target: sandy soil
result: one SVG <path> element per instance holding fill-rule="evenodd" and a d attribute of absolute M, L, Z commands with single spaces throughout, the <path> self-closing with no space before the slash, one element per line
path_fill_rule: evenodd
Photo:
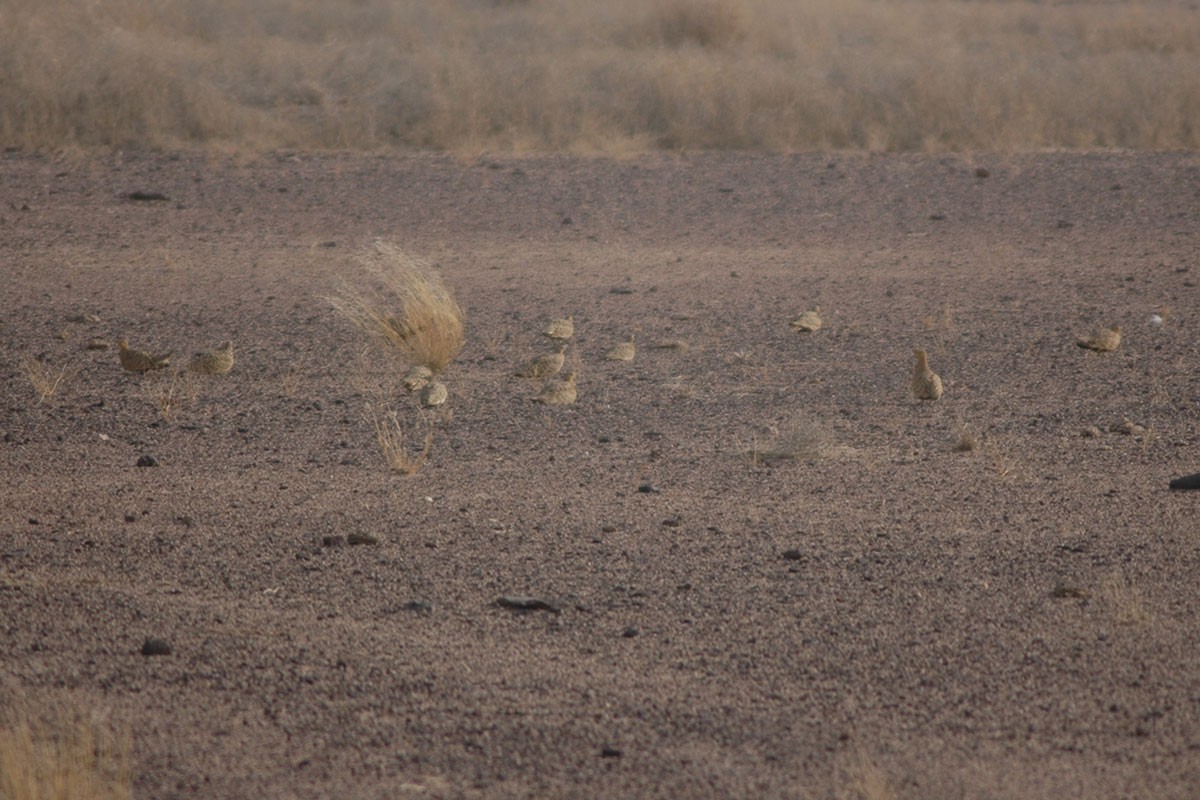
<path fill-rule="evenodd" d="M 0 686 L 8 699 L 73 702 L 132 730 L 136 797 L 1186 798 L 1200 787 L 1200 492 L 1168 492 L 1170 478 L 1200 470 L 1200 157 L 1194 154 L 1051 154 L 1012 156 L 707 155 L 605 160 L 275 155 L 246 163 L 192 155 L 56 161 L 9 153 L 0 160 L 0 472 Z M 469 343 L 447 374 L 448 407 L 425 417 L 434 439 L 425 467 L 411 478 L 389 472 L 364 411 L 389 396 L 399 368 L 331 309 L 329 295 L 370 285 L 356 256 L 379 236 L 435 263 L 466 311 Z M 177 397 L 168 421 L 156 403 L 172 378 L 124 374 L 113 350 L 85 350 L 91 337 L 188 354 L 234 339 L 237 366 Z M 573 313 L 580 401 L 558 409 L 529 402 L 536 387 L 510 373 L 545 347 L 541 325 Z M 907 390 L 913 347 L 926 348 L 947 389 L 938 403 L 917 402 Z M 55 395 L 40 403 L 21 364 L 29 356 L 68 374 Z M 1116 323 L 1126 331 L 1119 351 L 1099 355 L 1075 347 L 1075 336 Z M 808 336 L 788 328 L 796 313 L 820 305 L 826 327 Z M 633 363 L 604 362 L 601 354 L 633 333 L 641 349 Z M 514 610 L 496 604 L 503 595 L 542 598 L 553 610 Z M 391 398 L 416 439 L 425 431 L 409 399 Z M 755 458 L 800 438 L 799 458 Z M 147 637 L 169 642 L 169 656 L 141 655 Z M 955 450 L 963 430 L 982 439 L 975 451 Z M 131 201 L 130 192 L 162 193 L 167 200 Z"/>

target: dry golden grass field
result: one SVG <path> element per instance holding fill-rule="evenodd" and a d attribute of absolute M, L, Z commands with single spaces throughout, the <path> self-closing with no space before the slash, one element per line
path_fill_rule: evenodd
<path fill-rule="evenodd" d="M 483 151 L 629 154 L 657 149 L 944 151 L 1098 147 L 1173 149 L 1200 146 L 1200 16 L 1193 2 L 966 2 L 959 0 L 616 0 L 599 4 L 580 0 L 256 0 L 239 4 L 216 0 L 109 0 L 7 0 L 0 8 L 0 138 L 6 145 L 50 150 L 101 147 L 211 148 L 254 152 L 276 148 L 437 149 L 473 156 Z"/>
<path fill-rule="evenodd" d="M 1200 789 L 1200 492 L 1168 490 L 1170 479 L 1200 471 L 1200 14 L 1193 3 L 684 0 L 403 2 L 310 0 L 2 1 L 0 20 L 0 798 L 710 798 L 859 800 L 1196 798 Z"/>

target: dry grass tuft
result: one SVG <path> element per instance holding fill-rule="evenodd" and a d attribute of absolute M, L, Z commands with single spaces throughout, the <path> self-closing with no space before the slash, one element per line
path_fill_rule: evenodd
<path fill-rule="evenodd" d="M 435 373 L 440 373 L 457 358 L 465 343 L 465 331 L 462 311 L 448 289 L 424 261 L 407 254 L 392 244 L 380 241 L 360 257 L 371 276 L 380 282 L 386 299 L 382 301 L 348 288 L 332 300 L 334 308 L 378 342 L 401 353 L 414 365 L 426 366 Z"/>
<path fill-rule="evenodd" d="M 1140 593 L 1125 575 L 1119 572 L 1115 572 L 1104 578 L 1098 589 L 1097 596 L 1110 611 L 1117 622 L 1124 625 L 1145 624 L 1150 620 L 1151 615 Z"/>
<path fill-rule="evenodd" d="M 969 424 L 960 422 L 957 428 L 957 435 L 956 442 L 953 448 L 955 452 L 975 452 L 981 449 L 983 442 L 983 437 Z"/>
<path fill-rule="evenodd" d="M 803 418 L 794 420 L 774 430 L 771 437 L 765 442 L 753 441 L 751 446 L 742 450 L 754 465 L 786 460 L 818 460 L 828 455 L 831 451 L 834 439 L 832 432 L 824 425 L 814 420 Z"/>
<path fill-rule="evenodd" d="M 425 415 L 418 411 L 425 428 L 425 434 L 423 444 L 420 450 L 413 451 L 406 444 L 406 433 L 397 411 L 388 404 L 367 405 L 365 417 L 372 426 L 378 443 L 388 465 L 392 471 L 405 475 L 416 475 L 427 459 L 433 442 L 433 433 L 432 426 Z"/>
<path fill-rule="evenodd" d="M 174 421 L 184 409 L 195 403 L 198 393 L 197 381 L 191 373 L 179 371 L 172 371 L 168 373 L 146 373 L 142 384 L 145 395 L 158 409 L 163 419 L 167 421 Z"/>
<path fill-rule="evenodd" d="M 0 720 L 0 798 L 7 800 L 71 800 L 78 797 L 93 800 L 127 800 L 132 797 L 131 737 L 128 731 L 120 736 L 75 706 L 57 705 L 34 714 L 14 702 Z"/>
<path fill-rule="evenodd" d="M 847 792 L 838 795 L 861 800 L 896 800 L 896 790 L 886 774 L 867 754 L 860 745 L 854 749 L 853 754 L 847 754 L 843 772 Z"/>
<path fill-rule="evenodd" d="M 20 360 L 20 366 L 39 398 L 39 405 L 52 399 L 56 393 L 72 373 L 71 367 L 64 365 L 56 371 L 42 360 L 29 356 L 23 356 Z"/>

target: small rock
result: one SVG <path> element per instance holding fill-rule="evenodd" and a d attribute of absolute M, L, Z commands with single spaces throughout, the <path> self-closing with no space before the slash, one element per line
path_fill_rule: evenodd
<path fill-rule="evenodd" d="M 986 178 L 990 177 L 990 172 L 987 168 L 983 167 L 977 167 L 974 173 L 977 178 Z"/>
<path fill-rule="evenodd" d="M 1174 479 L 1170 481 L 1170 489 L 1175 490 L 1200 490 L 1200 473 L 1193 474 Z"/>
<path fill-rule="evenodd" d="M 636 626 L 629 626 L 624 628 L 621 635 L 625 638 L 633 638 L 638 636 L 640 631 Z"/>
<path fill-rule="evenodd" d="M 369 533 L 361 532 L 355 532 L 348 535 L 346 540 L 348 544 L 353 546 L 362 545 L 377 545 L 379 542 L 379 538 Z"/>
<path fill-rule="evenodd" d="M 339 535 L 325 535 L 322 539 L 322 547 L 329 548 L 345 546 L 346 542 L 346 537 Z"/>
<path fill-rule="evenodd" d="M 666 527 L 675 528 L 679 527 L 681 524 L 681 517 L 677 515 L 678 516 L 673 517 L 663 520 L 661 524 Z"/>
<path fill-rule="evenodd" d="M 638 486 L 637 491 L 640 493 L 660 493 L 661 489 L 657 486 L 651 483 L 644 483 Z"/>
<path fill-rule="evenodd" d="M 91 351 L 100 350 L 108 350 L 111 346 L 107 340 L 98 337 L 89 339 L 84 348 Z"/>
<path fill-rule="evenodd" d="M 621 286 L 610 288 L 610 294 L 625 295 L 633 294 L 635 292 L 631 287 Z"/>
<path fill-rule="evenodd" d="M 169 198 L 163 192 L 131 191 L 125 195 L 128 200 L 135 201 L 167 201 Z"/>
<path fill-rule="evenodd" d="M 542 598 L 522 596 L 502 596 L 496 600 L 496 605 L 506 608 L 523 611 L 542 610 L 557 614 L 561 612 L 561 607 L 556 603 Z"/>
<path fill-rule="evenodd" d="M 782 559 L 790 561 L 799 561 L 804 560 L 804 554 L 798 549 L 787 549 L 782 554 Z"/>
<path fill-rule="evenodd" d="M 141 649 L 141 654 L 145 656 L 162 656 L 171 655 L 172 649 L 168 642 L 164 640 L 155 638 L 146 638 Z"/>
<path fill-rule="evenodd" d="M 155 467 L 160 464 L 155 456 L 149 454 L 145 454 L 140 456 L 135 465 L 139 467 Z"/>
<path fill-rule="evenodd" d="M 1099 438 L 1102 434 L 1101 430 L 1096 426 L 1093 425 L 1083 429 L 1081 435 L 1086 438 Z"/>
<path fill-rule="evenodd" d="M 623 752 L 621 749 L 609 746 L 604 746 L 601 751 L 601 758 L 619 758 L 623 756 Z"/>
<path fill-rule="evenodd" d="M 432 612 L 432 604 L 426 601 L 420 600 L 413 600 L 406 603 L 403 607 L 404 610 L 416 613 L 420 613 L 424 614 Z"/>

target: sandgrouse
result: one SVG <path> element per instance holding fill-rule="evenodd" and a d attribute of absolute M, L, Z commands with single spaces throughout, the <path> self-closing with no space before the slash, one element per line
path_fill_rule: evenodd
<path fill-rule="evenodd" d="M 613 347 L 604 357 L 608 360 L 615 361 L 631 361 L 635 358 L 636 350 L 634 336 L 631 335 L 628 340 Z"/>
<path fill-rule="evenodd" d="M 1077 346 L 1099 352 L 1110 352 L 1116 350 L 1121 342 L 1121 329 L 1118 325 L 1111 328 L 1097 331 L 1088 337 L 1077 339 Z"/>
<path fill-rule="evenodd" d="M 518 377 L 543 378 L 556 374 L 562 369 L 565 359 L 566 344 L 561 344 L 556 352 L 542 354 L 527 363 L 515 373 Z"/>
<path fill-rule="evenodd" d="M 574 372 L 568 372 L 563 380 L 548 385 L 535 397 L 533 401 L 553 405 L 565 405 L 574 403 L 577 398 L 577 391 Z"/>
<path fill-rule="evenodd" d="M 926 352 L 921 349 L 915 349 L 915 365 L 911 380 L 911 387 L 914 394 L 920 400 L 938 400 L 943 394 L 943 385 L 940 377 L 930 369 Z"/>
<path fill-rule="evenodd" d="M 141 373 L 166 368 L 169 364 L 172 353 L 154 354 L 130 348 L 126 339 L 121 339 L 118 344 L 120 365 L 127 371 Z"/>
<path fill-rule="evenodd" d="M 188 366 L 188 371 L 199 374 L 210 375 L 222 375 L 227 373 L 232 369 L 234 362 L 233 345 L 232 341 L 225 341 L 217 349 L 196 354 Z"/>
<path fill-rule="evenodd" d="M 792 328 L 801 332 L 814 332 L 820 329 L 822 325 L 822 320 L 820 316 L 820 308 L 818 305 L 814 310 L 806 311 L 790 323 Z"/>
<path fill-rule="evenodd" d="M 408 392 L 415 392 L 425 387 L 433 378 L 433 372 L 429 367 L 422 365 L 413 365 L 406 373 L 402 380 L 402 384 Z"/>
<path fill-rule="evenodd" d="M 422 388 L 420 396 L 421 404 L 427 407 L 435 407 L 444 404 L 448 398 L 448 391 L 446 386 L 439 381 L 431 381 Z"/>
<path fill-rule="evenodd" d="M 543 331 L 544 335 L 550 338 L 557 339 L 568 339 L 572 337 L 574 331 L 573 316 L 569 316 L 564 318 L 552 320 Z"/>

